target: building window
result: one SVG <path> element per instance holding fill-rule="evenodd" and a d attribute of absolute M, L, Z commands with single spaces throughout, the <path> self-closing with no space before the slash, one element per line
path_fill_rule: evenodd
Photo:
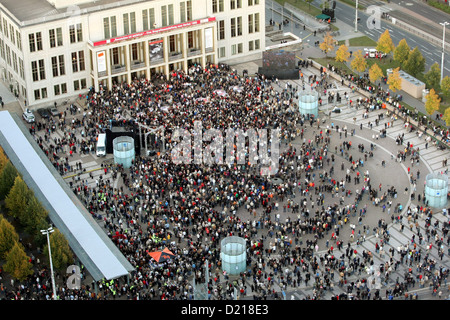
<path fill-rule="evenodd" d="M 193 1 L 190 0 L 186 1 L 187 9 L 187 20 L 190 21 L 192 20 L 192 2 Z"/>
<path fill-rule="evenodd" d="M 105 39 L 109 39 L 111 38 L 110 29 L 110 25 L 109 18 L 107 17 L 103 19 L 104 23 L 104 37 Z"/>
<path fill-rule="evenodd" d="M 253 51 L 254 49 L 254 41 L 249 41 L 248 46 L 249 44 L 249 51 Z"/>
<path fill-rule="evenodd" d="M 3 30 L 6 37 L 9 38 L 8 25 L 8 23 L 6 19 L 4 17 L 3 19 Z"/>
<path fill-rule="evenodd" d="M 238 54 L 243 53 L 243 43 L 239 43 L 237 47 Z"/>
<path fill-rule="evenodd" d="M 69 27 L 69 31 L 70 43 L 75 43 L 76 41 L 75 27 L 74 25 L 70 25 Z"/>
<path fill-rule="evenodd" d="M 167 6 L 165 5 L 161 7 L 161 15 L 162 27 L 167 26 Z"/>
<path fill-rule="evenodd" d="M 82 30 L 82 25 L 81 23 L 77 23 L 79 24 L 69 26 L 69 33 L 70 43 L 74 43 L 83 41 Z"/>
<path fill-rule="evenodd" d="M 218 11 L 218 4 L 217 0 L 212 0 L 212 11 L 213 13 L 217 13 Z"/>
<path fill-rule="evenodd" d="M 41 98 L 43 99 L 47 98 L 48 94 L 47 96 L 47 88 L 42 88 L 41 91 Z"/>
<path fill-rule="evenodd" d="M 63 45 L 62 30 L 62 28 L 57 28 L 55 29 L 50 29 L 49 31 L 50 47 L 53 48 L 58 47 Z"/>
<path fill-rule="evenodd" d="M 45 71 L 44 60 L 42 59 L 38 61 L 32 61 L 31 64 L 32 68 L 32 73 L 33 81 L 45 80 Z"/>
<path fill-rule="evenodd" d="M 33 81 L 38 81 L 39 79 L 38 69 L 37 65 L 37 61 L 32 61 L 31 64 L 32 75 Z"/>
<path fill-rule="evenodd" d="M 130 30 L 132 34 L 135 33 L 136 33 L 136 21 L 135 12 L 131 12 L 130 15 Z"/>
<path fill-rule="evenodd" d="M 251 15 L 248 15 L 248 32 L 249 34 L 253 33 L 254 29 L 253 14 L 249 14 Z"/>
<path fill-rule="evenodd" d="M 155 13 L 155 12 L 154 8 L 150 8 L 152 9 L 149 9 L 149 25 L 150 29 L 152 29 L 156 28 Z"/>
<path fill-rule="evenodd" d="M 36 35 L 36 43 L 37 51 L 39 51 L 43 49 L 42 40 L 42 36 L 41 32 L 37 32 Z"/>
<path fill-rule="evenodd" d="M 131 45 L 131 55 L 132 61 L 137 61 L 138 59 L 138 44 L 136 43 L 132 44 Z"/>
<path fill-rule="evenodd" d="M 240 36 L 242 35 L 242 17 L 238 17 L 237 20 L 237 35 Z"/>
<path fill-rule="evenodd" d="M 16 33 L 17 42 L 17 46 L 20 51 L 22 51 L 21 33 L 17 30 Z"/>
<path fill-rule="evenodd" d="M 219 37 L 218 35 L 219 40 L 224 40 L 225 38 L 225 22 L 224 20 L 220 20 L 219 23 L 219 27 L 218 32 L 219 30 Z"/>
<path fill-rule="evenodd" d="M 81 22 L 80 24 L 79 22 L 76 26 L 77 40 L 77 42 L 79 42 L 83 41 L 82 26 Z"/>
<path fill-rule="evenodd" d="M 36 50 L 35 38 L 35 34 L 29 34 L 29 44 L 30 52 L 35 52 Z"/>
<path fill-rule="evenodd" d="M 18 73 L 17 57 L 16 53 L 13 50 L 12 52 L 13 64 L 13 68 L 16 73 Z"/>
<path fill-rule="evenodd" d="M 221 58 L 225 57 L 225 47 L 220 47 L 219 50 L 219 58 Z"/>
<path fill-rule="evenodd" d="M 219 12 L 224 12 L 224 0 L 218 0 L 219 2 Z"/>
<path fill-rule="evenodd" d="M 60 85 L 54 85 L 54 95 L 57 96 L 61 94 L 60 87 Z"/>
<path fill-rule="evenodd" d="M 74 73 L 80 71 L 84 71 L 85 69 L 84 51 L 80 51 L 76 52 L 72 52 L 72 70 Z"/>
<path fill-rule="evenodd" d="M 41 98 L 40 94 L 40 90 L 38 89 L 36 90 L 34 90 L 34 99 L 36 100 L 40 100 Z"/>
<path fill-rule="evenodd" d="M 174 15 L 173 4 L 169 4 L 168 7 L 168 20 L 169 18 L 168 23 L 169 25 L 173 25 L 174 23 Z"/>
<path fill-rule="evenodd" d="M 242 8 L 242 0 L 236 0 L 236 7 L 239 8 L 237 9 Z"/>
<path fill-rule="evenodd" d="M 124 34 L 129 34 L 130 32 L 129 15 L 128 13 L 124 14 L 123 15 L 123 22 Z"/>
<path fill-rule="evenodd" d="M 176 50 L 175 41 L 175 37 L 176 36 L 173 35 L 169 36 L 169 52 L 175 52 Z"/>
<path fill-rule="evenodd" d="M 236 44 L 233 44 L 231 47 L 231 54 L 234 55 L 237 53 L 237 48 Z"/>
<path fill-rule="evenodd" d="M 254 30 L 255 32 L 259 32 L 260 28 L 259 23 L 260 25 L 259 13 L 255 13 L 254 18 Z"/>
<path fill-rule="evenodd" d="M 39 74 L 40 80 L 45 80 L 46 76 L 45 75 L 45 69 L 44 60 L 42 59 L 38 61 L 39 69 Z"/>
<path fill-rule="evenodd" d="M 230 3 L 230 9 L 236 9 L 236 0 L 231 0 Z"/>
<path fill-rule="evenodd" d="M 114 65 L 118 65 L 119 63 L 119 48 L 112 48 L 112 56 L 111 54 L 112 60 L 112 64 Z"/>
<path fill-rule="evenodd" d="M 236 35 L 236 18 L 231 18 L 231 37 L 235 37 Z"/>
<path fill-rule="evenodd" d="M 188 47 L 189 49 L 194 47 L 194 38 L 193 31 L 191 31 L 187 33 L 187 37 Z"/>
<path fill-rule="evenodd" d="M 148 12 L 148 10 L 147 9 L 143 10 L 142 11 L 143 28 L 143 30 L 149 30 Z"/>
<path fill-rule="evenodd" d="M 52 57 L 52 65 L 53 77 L 56 77 L 61 75 L 65 75 L 65 70 L 64 55 L 58 55 L 60 56 L 56 56 Z"/>
<path fill-rule="evenodd" d="M 21 78 L 24 79 L 24 66 L 23 59 L 19 58 L 19 70 Z"/>
<path fill-rule="evenodd" d="M 186 22 L 186 3 L 184 2 L 180 2 L 180 22 Z"/>
<path fill-rule="evenodd" d="M 255 50 L 259 50 L 260 48 L 260 41 L 261 40 L 257 39 L 255 41 Z"/>
<path fill-rule="evenodd" d="M 43 49 L 42 42 L 42 37 L 41 32 L 36 32 L 38 33 L 29 34 L 29 42 L 30 52 L 32 52 L 39 51 Z"/>
<path fill-rule="evenodd" d="M 13 26 L 14 25 L 10 25 L 11 43 L 12 42 L 15 46 L 15 30 Z"/>
<path fill-rule="evenodd" d="M 84 78 L 80 80 L 81 89 L 86 89 L 87 87 L 87 82 L 85 78 Z"/>
<path fill-rule="evenodd" d="M 8 65 L 11 65 L 11 51 L 9 46 L 8 45 L 4 45 L 6 46 L 6 54 L 7 60 L 6 58 Z"/>

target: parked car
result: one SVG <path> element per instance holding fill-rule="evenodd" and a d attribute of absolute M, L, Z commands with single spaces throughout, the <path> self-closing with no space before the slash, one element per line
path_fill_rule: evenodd
<path fill-rule="evenodd" d="M 27 108 L 23 114 L 23 117 L 26 122 L 30 123 L 35 122 L 35 117 L 32 111 L 31 111 Z"/>
<path fill-rule="evenodd" d="M 60 114 L 56 107 L 49 107 L 48 110 L 52 116 L 58 116 Z"/>
<path fill-rule="evenodd" d="M 46 110 L 48 109 L 42 108 L 41 108 L 37 110 L 38 114 L 43 118 L 49 118 L 50 115 L 48 111 Z"/>

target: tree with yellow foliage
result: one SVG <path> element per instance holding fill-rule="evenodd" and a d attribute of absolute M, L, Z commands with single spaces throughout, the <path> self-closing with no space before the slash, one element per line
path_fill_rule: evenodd
<path fill-rule="evenodd" d="M 336 55 L 335 60 L 338 62 L 347 62 L 350 56 L 350 54 L 348 50 L 348 47 L 344 44 L 340 46 L 336 52 Z"/>
<path fill-rule="evenodd" d="M 396 93 L 397 90 L 401 90 L 401 78 L 399 72 L 400 67 L 395 68 L 392 72 L 388 77 L 387 84 L 389 85 L 389 89 Z"/>
<path fill-rule="evenodd" d="M 439 109 L 440 104 L 441 100 L 440 98 L 433 88 L 432 88 L 426 96 L 425 108 L 428 114 L 431 115 L 436 111 L 440 110 Z"/>
<path fill-rule="evenodd" d="M 446 108 L 446 109 L 443 115 L 443 119 L 446 123 L 447 126 L 450 126 L 450 108 Z"/>
<path fill-rule="evenodd" d="M 386 54 L 388 54 L 394 51 L 395 47 L 390 36 L 389 31 L 387 28 L 384 33 L 381 34 L 377 43 L 376 50 L 382 52 Z"/>
<path fill-rule="evenodd" d="M 361 50 L 359 50 L 355 52 L 353 60 L 351 62 L 351 68 L 356 71 L 360 73 L 364 72 L 367 68 L 367 62 L 363 55 Z"/>
<path fill-rule="evenodd" d="M 335 45 L 335 41 L 333 37 L 331 36 L 330 32 L 326 32 L 328 33 L 324 36 L 324 41 L 319 45 L 320 49 L 326 54 L 326 57 L 328 53 L 333 50 Z"/>
<path fill-rule="evenodd" d="M 377 81 L 384 76 L 382 69 L 378 66 L 379 65 L 375 63 L 370 67 L 369 72 L 369 78 L 371 82 L 375 84 L 376 82 Z"/>

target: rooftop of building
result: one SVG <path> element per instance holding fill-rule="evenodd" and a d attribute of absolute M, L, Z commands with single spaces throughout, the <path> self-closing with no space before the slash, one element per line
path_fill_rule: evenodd
<path fill-rule="evenodd" d="M 72 1 L 64 0 L 60 1 L 56 0 L 51 1 L 45 0 L 1 0 L 0 4 L 10 12 L 16 19 L 20 21 L 22 25 L 26 25 L 66 18 L 73 16 L 80 15 L 92 12 L 124 6 L 144 2 L 150 2 L 154 0 L 107 0 L 85 1 Z"/>

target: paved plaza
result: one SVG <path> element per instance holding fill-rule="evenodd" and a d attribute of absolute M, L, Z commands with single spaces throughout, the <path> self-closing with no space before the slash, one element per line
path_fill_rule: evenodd
<path fill-rule="evenodd" d="M 410 248 L 412 234 L 417 232 L 416 226 L 410 228 L 411 221 L 406 217 L 408 208 L 412 210 L 423 205 L 416 196 L 423 193 L 425 176 L 430 172 L 446 172 L 449 166 L 444 166 L 442 161 L 448 158 L 449 154 L 448 150 L 440 150 L 431 143 L 426 144 L 426 135 L 419 136 L 416 131 L 410 132 L 402 119 L 392 120 L 392 114 L 388 116 L 386 109 L 374 110 L 368 112 L 363 108 L 350 107 L 345 98 L 338 104 L 323 104 L 319 110 L 319 125 L 306 122 L 304 126 L 304 139 L 298 137 L 291 143 L 292 147 L 300 149 L 303 143 L 312 139 L 321 131 L 329 130 L 330 143 L 328 157 L 334 156 L 335 162 L 324 165 L 323 172 L 328 171 L 334 166 L 333 178 L 337 181 L 344 180 L 349 168 L 349 156 L 357 161 L 364 160 L 364 164 L 356 169 L 364 177 L 370 177 L 372 186 L 379 190 L 381 194 L 392 187 L 396 189 L 396 197 L 387 199 L 393 202 L 383 210 L 384 201 L 376 205 L 368 196 L 364 195 L 355 213 L 339 227 L 340 231 L 339 240 L 344 244 L 341 250 L 336 250 L 336 241 L 331 238 L 332 230 L 316 242 L 318 246 L 314 248 L 314 256 L 319 258 L 330 254 L 329 248 L 333 246 L 336 258 L 341 258 L 349 243 L 354 251 L 353 259 L 362 258 L 367 251 L 373 253 L 373 265 L 361 275 L 354 271 L 345 277 L 345 285 L 339 285 L 340 275 L 335 275 L 333 289 L 324 290 L 320 294 L 321 299 L 327 299 L 348 291 L 347 286 L 358 279 L 365 278 L 370 281 L 372 289 L 379 289 L 383 295 L 384 289 L 393 288 L 397 279 L 403 280 L 405 271 L 410 267 L 402 263 L 386 281 L 379 267 L 389 260 L 391 247 L 398 256 L 400 247 Z M 102 180 L 116 189 L 123 187 L 123 180 L 120 175 L 113 175 L 113 170 L 105 169 L 114 162 L 113 155 L 109 154 L 104 158 L 98 158 L 93 151 L 86 154 L 75 153 L 68 158 L 71 169 L 62 176 L 73 187 L 86 185 L 94 190 Z M 306 299 L 320 295 L 311 281 L 299 283 L 295 286 L 283 284 L 284 280 L 296 272 L 294 266 L 263 268 L 273 279 L 267 290 L 285 294 L 286 299 Z M 277 242 L 277 230 L 285 223 L 306 218 L 285 208 L 280 201 L 280 208 L 273 213 L 276 223 L 272 233 L 264 228 L 258 228 L 256 239 L 263 239 L 265 249 L 274 246 L 274 250 L 263 259 L 274 261 L 282 260 L 281 249 L 273 245 Z M 352 179 L 346 183 L 346 191 L 350 190 L 353 195 L 341 194 L 332 197 L 325 192 L 324 205 L 352 206 L 355 193 L 360 191 L 365 182 L 357 182 Z M 398 161 L 397 156 L 409 142 L 421 153 L 419 162 Z M 427 248 L 431 242 L 424 240 L 418 247 L 429 254 L 430 258 L 438 261 L 438 265 L 449 266 L 449 257 L 446 253 L 441 261 L 438 255 L 438 247 Z M 81 118 L 85 114 L 83 99 L 78 99 L 75 104 L 78 109 L 76 113 L 70 114 L 67 106 L 59 106 L 60 111 L 66 111 L 66 123 Z M 308 240 L 314 240 L 313 233 L 297 237 L 293 235 L 283 239 L 286 246 L 305 246 Z M 385 244 L 383 252 L 376 252 L 376 243 L 380 244 L 380 224 L 388 224 L 389 242 Z M 271 85 L 279 92 L 285 91 L 288 83 L 301 89 L 303 85 L 302 80 L 281 80 Z M 254 294 L 249 289 L 251 285 L 251 278 L 244 283 L 237 277 L 230 277 L 246 288 L 246 294 L 241 294 L 239 299 L 252 299 Z M 421 288 L 416 284 L 414 288 L 409 288 L 411 293 L 416 292 L 421 299 L 433 298 L 429 287 Z M 47 149 L 54 139 L 63 139 L 68 133 L 55 128 L 48 141 L 42 140 Z M 339 88 L 342 98 L 346 92 L 349 100 L 355 101 L 362 97 L 345 86 Z M 255 217 L 242 207 L 236 212 L 242 221 L 252 221 Z M 432 222 L 439 221 L 440 226 L 450 219 L 438 210 L 433 213 Z M 416 222 L 423 235 L 425 232 L 426 216 L 421 214 Z M 320 70 L 310 67 L 302 70 L 306 79 L 310 75 L 318 75 Z M 305 199 L 300 192 L 290 196 L 293 205 Z M 399 215 L 396 211 L 397 205 L 402 205 L 401 222 L 391 219 Z M 344 142 L 351 142 L 352 147 L 344 153 L 340 151 Z M 238 70 L 244 67 L 251 70 L 255 67 L 255 63 L 234 66 Z M 368 211 L 358 220 L 358 212 L 363 206 Z M 379 131 L 387 127 L 387 137 L 381 139 Z M 408 173 L 412 173 L 415 178 L 420 170 L 420 176 L 413 184 Z M 83 139 L 80 127 L 73 131 L 78 138 Z M 316 170 L 313 181 L 319 183 L 320 170 Z M 335 105 L 341 109 L 340 113 L 329 112 Z M 396 138 L 403 136 L 403 145 L 396 144 Z M 252 262 L 257 265 L 262 261 L 252 255 Z M 44 137 L 44 130 L 36 131 L 37 137 Z M 282 150 L 286 150 L 287 144 L 282 142 Z M 81 162 L 83 170 L 75 170 Z M 444 250 L 447 254 L 448 245 L 443 243 Z M 103 219 L 98 219 L 100 225 L 104 226 Z M 415 192 L 415 198 L 411 200 L 411 192 Z M 374 156 L 366 157 L 370 150 Z M 221 275 L 221 283 L 227 280 Z M 364 153 L 359 147 L 364 144 Z M 67 149 L 61 154 L 69 154 Z M 443 294 L 448 294 L 446 287 Z M 308 204 L 312 213 L 314 209 Z M 341 170 L 341 164 L 346 168 Z"/>

